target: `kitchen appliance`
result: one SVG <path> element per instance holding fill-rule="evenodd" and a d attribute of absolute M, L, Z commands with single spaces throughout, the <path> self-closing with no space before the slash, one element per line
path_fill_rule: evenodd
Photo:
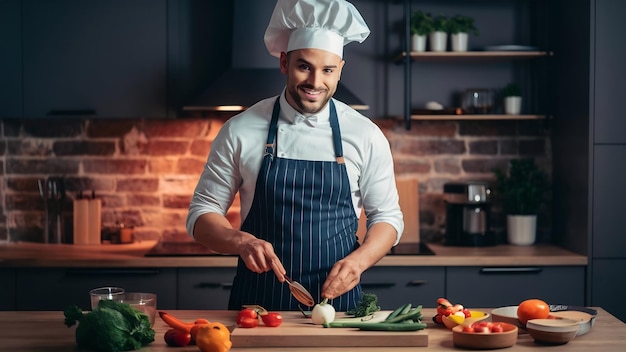
<path fill-rule="evenodd" d="M 446 225 L 444 241 L 444 245 L 457 246 L 487 246 L 495 244 L 495 240 L 494 235 L 490 228 L 490 219 L 491 203 L 490 199 L 491 191 L 487 183 L 478 181 L 474 182 L 456 182 L 444 184 L 444 201 L 446 205 Z"/>
<path fill-rule="evenodd" d="M 285 86 L 286 78 L 280 71 L 278 58 L 271 56 L 266 49 L 263 37 L 277 0 L 237 0 L 232 2 L 233 9 L 232 46 L 230 68 L 214 80 L 193 99 L 182 106 L 182 110 L 190 112 L 223 111 L 242 111 L 263 99 L 280 94 Z M 334 97 L 357 110 L 369 110 L 369 106 L 348 89 L 342 80 L 338 85 Z"/>

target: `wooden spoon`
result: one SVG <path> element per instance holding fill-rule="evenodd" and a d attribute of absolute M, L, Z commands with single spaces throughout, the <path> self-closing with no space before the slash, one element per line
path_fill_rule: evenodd
<path fill-rule="evenodd" d="M 285 275 L 284 277 L 289 286 L 290 291 L 296 300 L 305 305 L 311 307 L 315 305 L 315 302 L 311 294 L 299 283 L 290 279 L 290 278 Z"/>

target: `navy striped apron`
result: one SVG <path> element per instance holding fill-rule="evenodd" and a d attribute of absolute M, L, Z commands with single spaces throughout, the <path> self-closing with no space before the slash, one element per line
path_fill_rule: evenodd
<path fill-rule="evenodd" d="M 356 235 L 358 221 L 353 207 L 347 170 L 344 163 L 340 129 L 334 103 L 330 100 L 330 117 L 336 161 L 314 161 L 279 158 L 275 154 L 275 142 L 280 106 L 278 98 L 274 106 L 263 162 L 257 179 L 255 193 L 250 211 L 243 223 L 241 229 L 271 243 L 291 279 L 300 282 L 312 295 L 316 303 L 321 301 L 321 288 L 332 266 L 358 247 Z M 257 274 L 248 269 L 240 257 L 230 296 L 229 309 L 238 310 L 245 304 L 258 304 L 269 310 L 297 310 L 300 303 L 292 297 L 287 284 L 279 282 L 273 271 Z M 345 311 L 355 308 L 361 297 L 362 292 L 361 285 L 356 287 L 331 302 L 337 311 Z"/>

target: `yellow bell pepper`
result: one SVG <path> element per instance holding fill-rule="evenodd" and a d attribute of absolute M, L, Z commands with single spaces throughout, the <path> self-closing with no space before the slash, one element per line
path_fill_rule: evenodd
<path fill-rule="evenodd" d="M 212 322 L 212 323 L 200 325 L 196 336 L 196 344 L 202 352 L 228 352 L 232 346 L 232 343 L 230 339 L 230 332 L 224 324 L 217 322 Z"/>

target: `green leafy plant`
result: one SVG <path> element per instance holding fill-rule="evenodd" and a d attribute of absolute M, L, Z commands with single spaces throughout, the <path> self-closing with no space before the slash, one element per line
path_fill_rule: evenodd
<path fill-rule="evenodd" d="M 441 14 L 438 15 L 432 18 L 432 31 L 439 31 L 446 32 L 446 34 L 449 30 L 449 19 L 445 16 Z"/>
<path fill-rule="evenodd" d="M 413 36 L 414 34 L 421 35 L 425 35 L 429 34 L 432 30 L 432 16 L 428 13 L 424 12 L 420 10 L 419 11 L 413 12 L 410 19 L 410 32 Z"/>
<path fill-rule="evenodd" d="M 475 25 L 474 20 L 472 17 L 461 15 L 456 15 L 448 20 L 448 29 L 449 33 L 455 34 L 460 33 L 464 33 L 473 34 L 477 36 L 479 35 L 479 31 Z"/>
<path fill-rule="evenodd" d="M 503 88 L 501 92 L 503 97 L 522 96 L 521 92 L 521 88 L 518 84 L 514 83 L 509 83 Z"/>
<path fill-rule="evenodd" d="M 510 215 L 535 215 L 539 212 L 541 205 L 545 203 L 550 186 L 548 174 L 536 165 L 534 159 L 520 159 L 518 160 L 511 160 L 507 172 L 497 169 L 494 170 L 498 183 L 495 192 L 496 198 L 500 199 L 506 213 Z"/>
<path fill-rule="evenodd" d="M 112 352 L 138 350 L 154 341 L 155 332 L 151 326 L 148 316 L 127 304 L 109 300 L 100 300 L 98 307 L 87 313 L 83 313 L 81 309 L 75 305 L 67 307 L 64 312 L 66 326 L 70 327 L 79 322 L 75 332 L 76 341 L 79 348 L 101 352 Z"/>

